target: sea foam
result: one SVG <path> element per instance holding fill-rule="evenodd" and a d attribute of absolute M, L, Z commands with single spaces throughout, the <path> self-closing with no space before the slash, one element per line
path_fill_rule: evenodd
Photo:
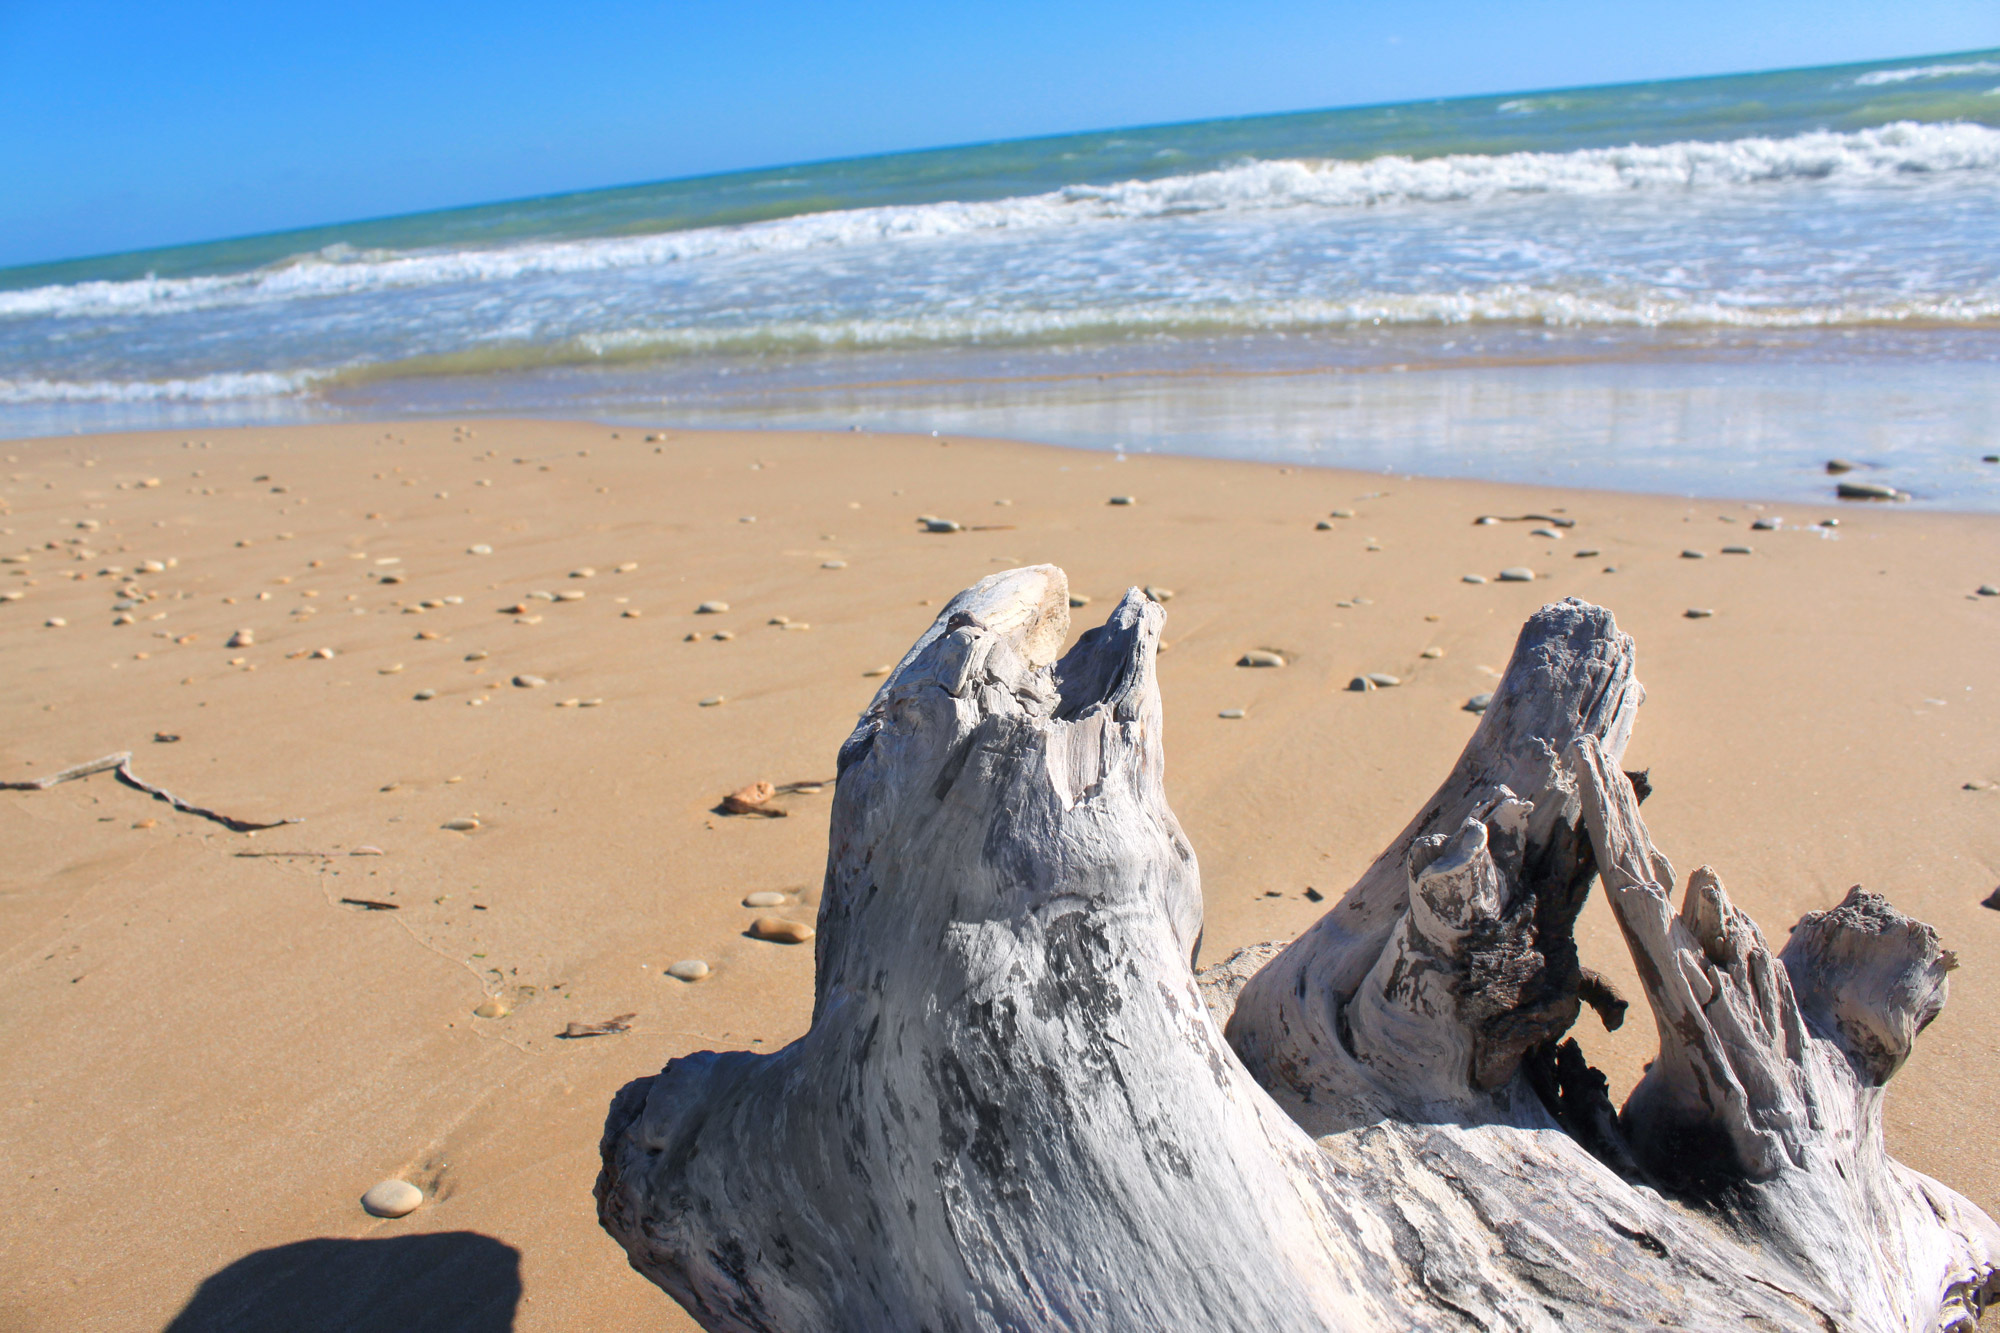
<path fill-rule="evenodd" d="M 496 248 L 398 252 L 328 249 L 244 274 L 73 283 L 0 293 L 0 319 L 162 315 L 393 290 L 486 284 L 527 277 L 659 267 L 706 259 L 914 243 L 973 234 L 1104 225 L 1192 214 L 1248 214 L 1301 209 L 1329 210 L 1470 203 L 1542 195 L 1580 196 L 1745 189 L 1787 182 L 1867 185 L 1938 174 L 2000 171 L 2000 130 L 1976 124 L 1901 122 L 1867 130 L 1549 153 L 1461 154 L 1421 159 L 1391 155 L 1360 161 L 1306 159 L 1254 161 L 1194 174 L 1108 185 L 1081 185 L 1008 199 L 855 209 L 645 236 L 530 243 Z"/>

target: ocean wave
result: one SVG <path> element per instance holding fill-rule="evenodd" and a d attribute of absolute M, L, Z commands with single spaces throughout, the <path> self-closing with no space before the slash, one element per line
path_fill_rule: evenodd
<path fill-rule="evenodd" d="M 1206 214 L 1451 203 L 1540 195 L 1584 195 L 1726 189 L 1789 181 L 1865 183 L 1934 173 L 2000 171 L 2000 130 L 1976 124 L 1903 122 L 1867 130 L 1553 153 L 1465 154 L 1416 159 L 1256 161 L 1199 173 L 1103 186 L 1077 185 L 1042 194 L 982 202 L 952 202 L 807 214 L 767 222 L 642 236 L 522 244 L 499 248 L 395 253 L 335 247 L 241 275 L 86 282 L 0 292 L 0 318 L 72 317 L 164 314 L 384 291 L 665 266 L 702 260 Z"/>
<path fill-rule="evenodd" d="M 1862 87 L 1886 85 L 1916 80 L 2000 72 L 2000 62 L 1974 61 L 1872 71 L 1856 77 L 1853 82 L 1855 86 Z"/>
<path fill-rule="evenodd" d="M 313 370 L 288 372 L 227 372 L 187 379 L 121 381 L 101 380 L 0 379 L 0 405 L 98 402 L 205 402 L 290 397 L 302 393 L 317 381 L 328 377 L 329 372 Z"/>

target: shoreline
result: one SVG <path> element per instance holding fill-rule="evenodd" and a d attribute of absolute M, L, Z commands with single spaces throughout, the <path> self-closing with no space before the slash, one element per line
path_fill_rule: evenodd
<path fill-rule="evenodd" d="M 1751 502 L 1385 475 L 1314 466 L 869 432 L 708 431 L 464 417 L 8 440 L 2 565 L 0 659 L 8 690 L 0 778 L 18 782 L 128 748 L 141 778 L 233 817 L 307 821 L 246 836 L 166 807 L 101 775 L 40 792 L 0 792 L 0 836 L 19 852 L 0 880 L 0 982 L 20 1035 L 1 1065 L 11 1203 L 0 1244 L 19 1259 L 13 1319 L 80 1330 L 166 1324 L 202 1284 L 289 1273 L 273 1290 L 338 1303 L 296 1244 L 480 1234 L 516 1256 L 464 1243 L 444 1265 L 490 1297 L 516 1267 L 516 1328 L 692 1328 L 668 1298 L 632 1274 L 590 1210 L 598 1126 L 615 1088 L 692 1049 L 773 1049 L 805 1027 L 812 953 L 746 938 L 748 892 L 787 892 L 809 922 L 824 854 L 826 794 L 787 796 L 790 818 L 745 821 L 711 813 L 720 796 L 749 782 L 823 780 L 881 665 L 896 660 L 948 596 L 990 571 L 1047 560 L 1070 572 L 1078 633 L 1133 584 L 1167 588 L 1167 787 L 1203 865 L 1208 963 L 1316 920 L 1411 815 L 1474 728 L 1464 700 L 1490 686 L 1525 616 L 1567 594 L 1606 604 L 1637 641 L 1644 707 L 1626 764 L 1653 772 L 1647 820 L 1681 875 L 1709 862 L 1770 939 L 1859 881 L 1938 929 L 1960 960 L 1949 1003 L 1890 1092 L 1891 1152 L 1995 1211 L 2000 1168 L 1959 1126 L 2000 1111 L 1988 1069 L 2000 1051 L 2000 915 L 1979 905 L 2000 880 L 2000 786 L 2000 739 L 2000 596 L 2000 517 L 1847 503 Z M 1587 1014 L 1574 1033 L 1621 1097 L 1652 1048 L 1639 1013 L 1613 1034 Z M 1638 995 L 1616 928 L 1595 894 L 1577 931 L 1583 961 Z M 405 1221 L 371 1220 L 354 1200 L 380 1178 L 402 1174 L 430 1197 Z M 1476 516 L 1536 512 L 1575 521 L 1554 540 Z M 624 1036 L 560 1041 L 564 1023 L 638 1014 Z M 1370 670 L 1400 676 L 1397 688 L 1352 694 L 1345 682 Z M 715 969 L 694 985 L 661 974 L 690 956 Z M 97 1242 L 114 1215 L 136 1238 L 109 1255 Z M 1282 670 L 1234 665 L 1257 648 L 1286 656 Z M 919 513 L 979 530 L 921 533 Z M 1496 581 L 1515 564 L 1543 575 L 1530 585 Z"/>

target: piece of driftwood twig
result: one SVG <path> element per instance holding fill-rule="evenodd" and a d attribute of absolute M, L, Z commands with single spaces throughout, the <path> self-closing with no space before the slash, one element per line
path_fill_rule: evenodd
<path fill-rule="evenodd" d="M 131 751 L 116 753 L 66 769 L 44 778 L 27 781 L 0 781 L 0 790 L 44 790 L 60 784 L 106 771 L 113 771 L 120 782 L 168 804 L 176 810 L 218 823 L 236 832 L 254 832 L 304 822 L 296 817 L 267 822 L 247 821 L 188 803 L 170 792 L 140 779 L 131 769 Z"/>

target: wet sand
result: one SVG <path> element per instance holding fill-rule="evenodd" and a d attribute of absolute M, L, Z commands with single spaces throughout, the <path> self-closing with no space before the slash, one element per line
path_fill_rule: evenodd
<path fill-rule="evenodd" d="M 831 779 L 834 752 L 876 683 L 952 592 L 1005 566 L 1051 560 L 1093 601 L 1073 614 L 1079 632 L 1133 583 L 1172 590 L 1163 659 L 1170 794 L 1203 862 L 1207 959 L 1305 927 L 1419 808 L 1477 722 L 1461 705 L 1492 685 L 1525 616 L 1564 595 L 1602 602 L 1636 638 L 1648 697 L 1625 766 L 1652 770 L 1648 824 L 1681 873 L 1708 862 L 1771 938 L 1860 882 L 1937 927 L 1960 958 L 1948 1005 L 1892 1088 L 1887 1121 L 1893 1153 L 2000 1211 L 1988 1126 L 2000 1115 L 2000 914 L 1979 905 L 2000 883 L 2000 785 L 2000 731 L 2000 597 L 2000 520 L 1857 505 L 1749 505 L 902 436 L 650 432 L 585 424 L 476 421 L 59 438 L 0 443 L 1 494 L 0 705 L 0 779 L 22 781 L 127 749 L 138 777 L 233 818 L 304 821 L 248 835 L 170 808 L 104 773 L 39 792 L 0 791 L 0 1150 L 3 1328 L 343 1327 L 371 1319 L 418 1327 L 626 1330 L 693 1327 L 597 1227 L 590 1194 L 603 1111 L 618 1086 L 691 1049 L 775 1049 L 805 1028 L 812 949 L 748 939 L 748 892 L 789 891 L 809 922 L 824 858 L 829 792 L 783 795 L 789 818 L 723 817 L 712 807 L 742 784 Z M 1654 1049 L 1648 1021 L 1608 1034 L 1587 1014 L 1576 1035 L 1622 1096 Z M 1583 960 L 1637 996 L 1610 914 L 1594 896 L 1579 930 Z M 400 1221 L 368 1217 L 358 1196 L 392 1175 L 423 1186 L 426 1204 Z M 1476 516 L 1534 513 L 1575 520 L 1554 540 Z M 631 1013 L 626 1034 L 563 1040 L 564 1026 Z M 693 985 L 662 974 L 689 957 L 714 969 Z M 1400 676 L 1394 689 L 1348 692 L 1362 672 Z M 1260 647 L 1288 659 L 1276 670 L 1234 665 Z M 924 533 L 918 514 L 953 519 L 973 531 Z M 1536 570 L 1532 584 L 1491 581 L 1510 565 Z"/>

